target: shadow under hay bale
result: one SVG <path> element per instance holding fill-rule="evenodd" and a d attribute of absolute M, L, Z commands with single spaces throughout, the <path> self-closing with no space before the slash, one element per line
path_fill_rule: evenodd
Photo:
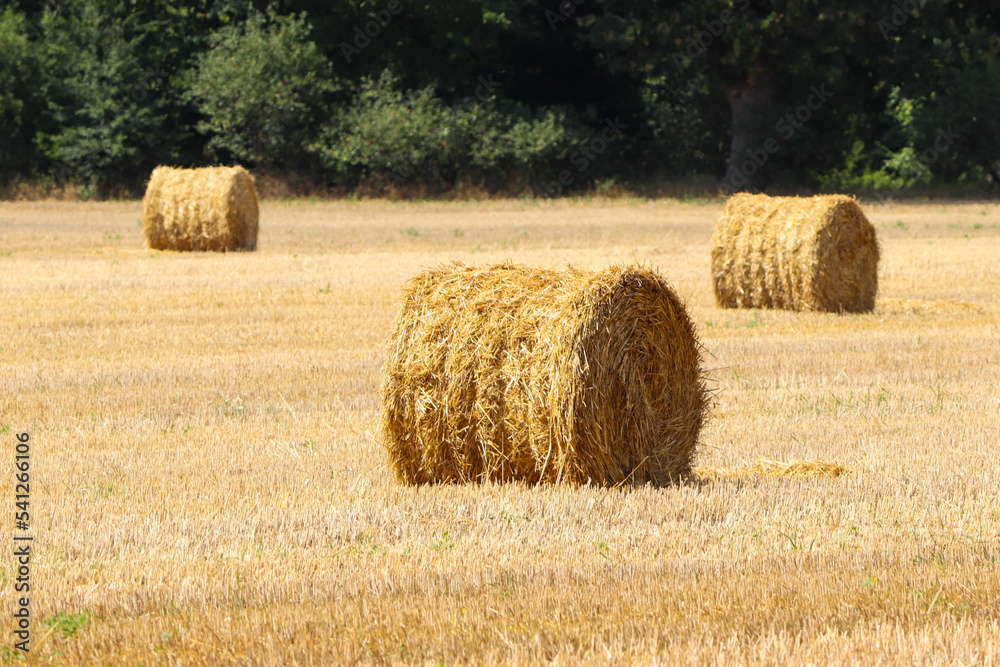
<path fill-rule="evenodd" d="M 623 483 L 664 485 L 689 474 L 707 402 L 700 366 L 700 349 L 689 315 L 671 287 L 652 271 L 633 267 L 617 267 L 594 273 L 572 270 L 556 271 L 505 265 L 477 268 L 456 264 L 425 271 L 408 282 L 383 371 L 382 402 L 384 442 L 399 480 L 408 483 L 509 481 L 588 483 L 607 486 Z"/>
<path fill-rule="evenodd" d="M 256 249 L 259 211 L 257 194 L 252 176 L 242 167 L 218 167 L 194 169 L 179 169 L 161 166 L 153 170 L 143 202 L 143 225 L 147 248 L 165 250 L 192 251 L 251 251 Z"/>
<path fill-rule="evenodd" d="M 763 195 L 739 194 L 730 198 L 714 230 L 711 247 L 712 272 L 717 305 L 730 308 L 768 308 L 836 312 L 867 312 L 873 310 L 878 287 L 877 272 L 879 249 L 875 230 L 853 198 L 841 195 L 809 197 L 770 197 Z"/>

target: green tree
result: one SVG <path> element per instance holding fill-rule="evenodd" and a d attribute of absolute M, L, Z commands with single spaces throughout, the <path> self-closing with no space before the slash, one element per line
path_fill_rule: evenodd
<path fill-rule="evenodd" d="M 505 0 L 437 0 L 433 2 L 414 2 L 402 0 L 283 0 L 274 5 L 283 13 L 307 12 L 320 47 L 331 62 L 337 76 L 351 83 L 355 93 L 365 78 L 377 79 L 385 68 L 391 68 L 405 89 L 419 89 L 432 85 L 438 96 L 449 102 L 471 95 L 478 84 L 477 77 L 500 69 L 499 60 L 510 23 L 503 11 L 516 3 Z"/>
<path fill-rule="evenodd" d="M 307 168 L 310 156 L 306 146 L 316 137 L 314 128 L 326 112 L 330 93 L 337 89 L 329 62 L 309 38 L 311 28 L 304 15 L 284 16 L 252 12 L 245 21 L 223 27 L 211 35 L 207 50 L 199 56 L 187 87 L 187 97 L 196 104 L 203 117 L 197 129 L 208 136 L 207 151 L 216 159 L 233 159 L 270 169 L 285 171 Z"/>
<path fill-rule="evenodd" d="M 39 22 L 45 36 L 40 41 L 42 79 L 39 87 L 47 102 L 41 129 L 35 139 L 37 146 L 59 175 L 74 180 L 83 186 L 85 194 L 95 194 L 124 185 L 136 188 L 154 165 L 169 155 L 169 143 L 164 144 L 163 77 L 147 64 L 144 54 L 142 28 L 130 17 L 115 17 L 97 0 L 79 0 L 55 14 L 46 13 Z"/>
<path fill-rule="evenodd" d="M 729 107 L 728 152 L 724 179 L 739 188 L 762 189 L 782 173 L 805 174 L 841 162 L 866 122 L 866 110 L 885 108 L 872 98 L 888 93 L 877 89 L 877 74 L 890 49 L 876 27 L 876 8 L 842 0 L 716 0 L 667 4 L 614 0 L 595 0 L 590 10 L 576 16 L 586 39 L 599 45 L 603 60 L 620 68 L 643 73 L 646 81 L 700 98 L 693 103 L 708 110 L 723 98 Z"/>
<path fill-rule="evenodd" d="M 966 0 L 933 3 L 888 17 L 883 26 L 886 37 L 893 45 L 894 89 L 888 113 L 893 123 L 884 138 L 888 163 L 908 162 L 916 167 L 913 171 L 949 181 L 977 171 L 996 186 L 1000 186 L 1000 121 L 996 111 L 1000 103 L 1000 9 L 991 2 Z"/>
<path fill-rule="evenodd" d="M 23 14 L 9 8 L 0 13 L 0 176 L 7 178 L 24 173 L 30 169 L 33 154 L 31 142 L 38 101 L 34 93 L 34 85 L 38 72 L 32 45 L 24 33 L 25 23 Z"/>
<path fill-rule="evenodd" d="M 450 105 L 437 96 L 431 86 L 411 91 L 403 90 L 399 79 L 387 70 L 376 79 L 365 79 L 355 100 L 329 124 L 313 147 L 328 169 L 342 182 L 355 182 L 365 179 L 397 184 L 405 181 L 429 183 L 438 187 L 453 185 L 463 176 L 482 178 L 500 186 L 510 178 L 524 182 L 541 175 L 557 161 L 565 158 L 571 146 L 582 134 L 580 125 L 564 110 L 550 108 L 534 113 L 523 104 L 498 104 L 491 98 L 462 100 Z"/>
<path fill-rule="evenodd" d="M 446 184 L 466 175 L 502 183 L 505 172 L 549 181 L 578 141 L 594 139 L 608 118 L 620 118 L 627 129 L 573 185 L 611 176 L 651 178 L 713 172 L 731 187 L 756 190 L 776 185 L 899 187 L 942 179 L 1000 183 L 1000 122 L 994 112 L 1000 97 L 1000 11 L 988 0 L 902 0 L 884 5 L 832 0 L 686 0 L 668 3 L 605 0 L 457 0 L 413 4 L 406 0 L 60 0 L 12 0 L 0 14 L 0 177 L 47 171 L 77 181 L 93 192 L 138 186 L 157 163 L 190 164 L 236 160 L 281 173 L 319 169 L 346 181 L 398 173 Z M 390 85 L 375 84 L 387 68 L 397 76 Z"/>

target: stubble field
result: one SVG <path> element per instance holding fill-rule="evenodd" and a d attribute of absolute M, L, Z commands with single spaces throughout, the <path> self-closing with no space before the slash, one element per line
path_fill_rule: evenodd
<path fill-rule="evenodd" d="M 707 244 L 723 202 L 576 201 L 529 203 L 264 202 L 257 253 L 183 254 L 142 250 L 139 203 L 0 203 L 0 448 L 6 535 L 13 535 L 15 434 L 32 436 L 31 664 L 329 665 L 356 662 L 436 664 L 539 663 L 1000 664 L 1000 207 L 993 204 L 866 206 L 882 242 L 879 306 L 871 315 L 840 315 L 716 309 L 712 295 Z M 636 262 L 659 270 L 686 301 L 700 335 L 715 405 L 703 433 L 696 466 L 741 468 L 761 460 L 827 460 L 849 468 L 838 478 L 778 478 L 744 472 L 666 488 L 613 489 L 523 485 L 403 487 L 395 481 L 379 442 L 379 371 L 402 284 L 419 269 L 452 260 L 593 268 Z M 11 635 L 15 569 L 10 540 L 0 561 L 4 624 L 0 663 L 20 664 Z"/>

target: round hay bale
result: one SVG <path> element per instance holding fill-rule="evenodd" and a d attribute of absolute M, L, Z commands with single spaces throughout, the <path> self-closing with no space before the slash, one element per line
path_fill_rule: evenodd
<path fill-rule="evenodd" d="M 193 169 L 182 169 L 160 166 L 153 171 L 143 201 L 143 225 L 147 248 L 153 249 L 187 251 L 216 251 L 255 250 L 257 241 L 259 208 L 253 177 L 242 167 L 217 167 Z"/>
<path fill-rule="evenodd" d="M 873 310 L 878 286 L 877 271 L 879 249 L 875 230 L 855 200 L 843 195 L 807 197 L 769 197 L 765 195 L 738 194 L 730 198 L 714 230 L 711 250 L 712 270 L 716 300 L 720 307 L 767 308 L 837 312 L 865 312 Z"/>
<path fill-rule="evenodd" d="M 654 272 L 636 267 L 617 267 L 594 273 L 572 270 L 558 271 L 501 265 L 479 268 L 453 264 L 426 271 L 409 280 L 387 352 L 382 386 L 383 441 L 399 480 L 408 483 L 511 481 L 589 483 L 607 486 L 623 483 L 664 485 L 689 474 L 708 398 L 700 369 L 700 349 L 691 320 L 672 288 Z"/>

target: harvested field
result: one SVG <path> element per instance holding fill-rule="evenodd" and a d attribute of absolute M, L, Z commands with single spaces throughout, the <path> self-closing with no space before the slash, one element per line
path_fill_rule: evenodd
<path fill-rule="evenodd" d="M 0 203 L 0 441 L 9 480 L 17 432 L 31 434 L 32 648 L 27 664 L 323 665 L 356 663 L 471 664 L 685 663 L 996 664 L 1000 639 L 1000 466 L 996 454 L 1000 407 L 1000 207 L 994 204 L 865 206 L 880 240 L 879 300 L 873 313 L 856 314 L 717 308 L 706 249 L 724 202 L 595 201 L 431 203 L 263 201 L 259 248 L 255 253 L 179 253 L 144 250 L 140 203 Z M 403 284 L 422 270 L 455 260 L 476 266 L 504 263 L 595 270 L 634 263 L 667 276 L 695 323 L 714 404 L 703 428 L 694 467 L 718 474 L 663 488 L 506 484 L 400 485 L 380 444 L 380 375 Z M 841 475 L 798 476 L 761 462 L 826 462 L 847 468 Z M 11 592 L 15 564 L 8 548 L 0 561 L 0 582 Z"/>

